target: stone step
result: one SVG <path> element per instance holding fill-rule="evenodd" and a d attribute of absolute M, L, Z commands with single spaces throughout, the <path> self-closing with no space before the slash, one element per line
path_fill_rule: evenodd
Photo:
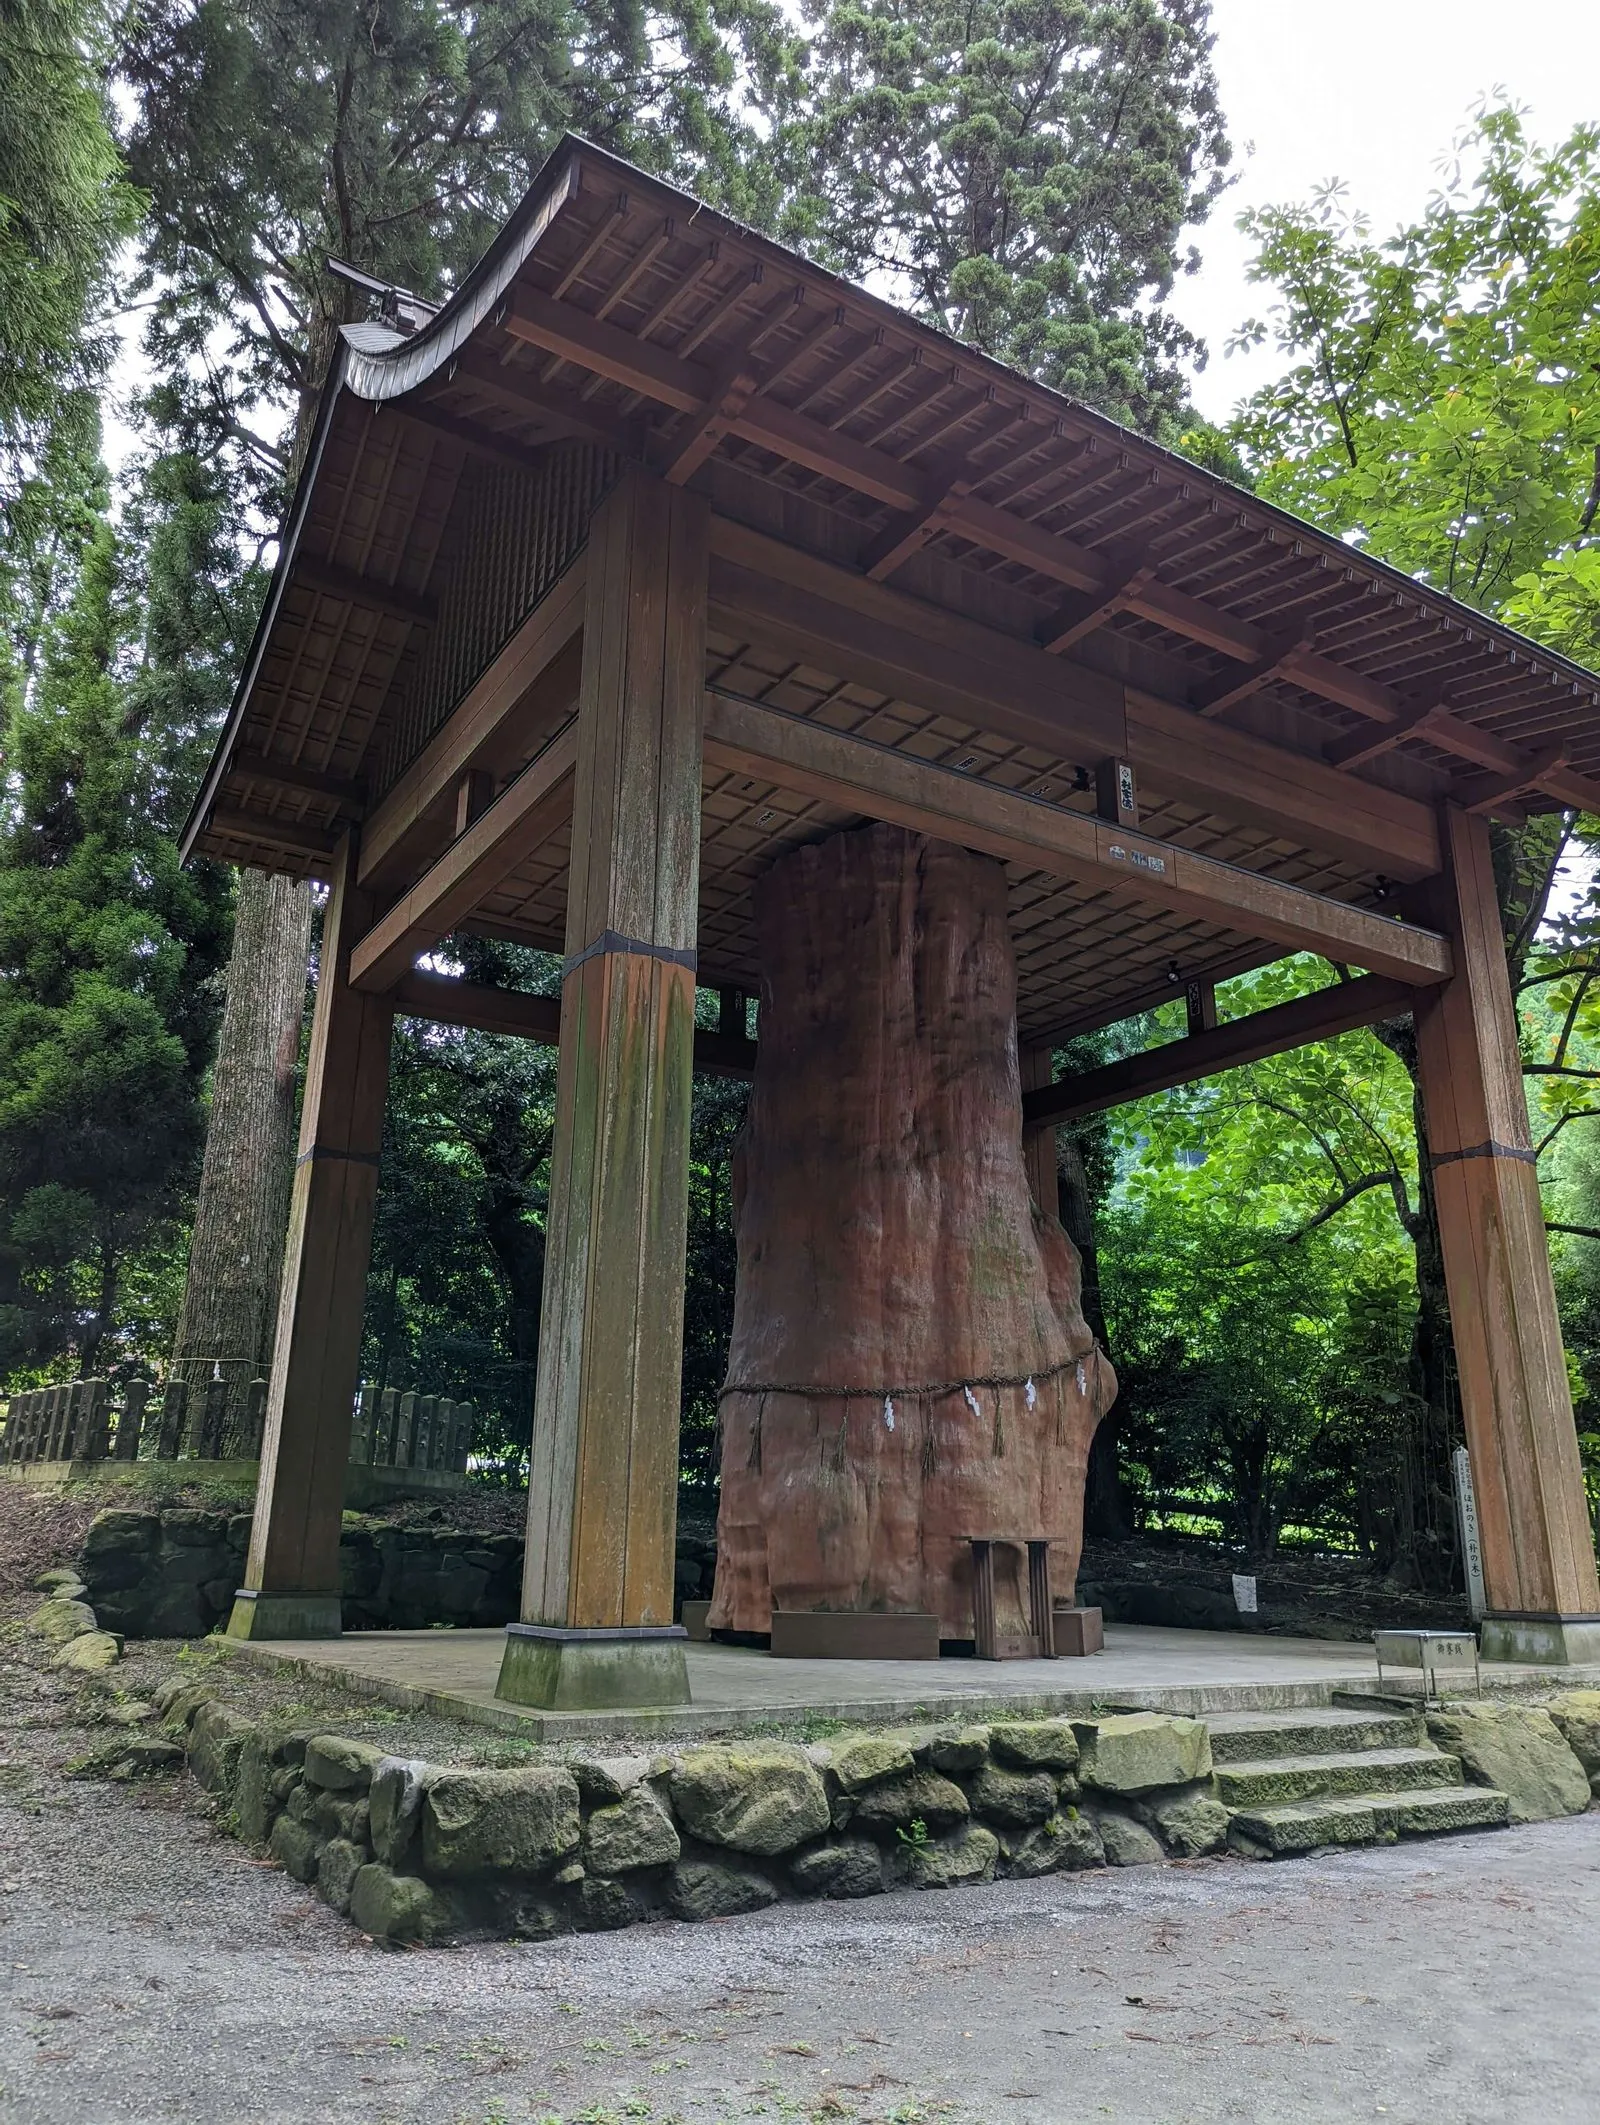
<path fill-rule="evenodd" d="M 1343 1794 L 1237 1811 L 1230 1822 L 1229 1845 L 1248 1856 L 1280 1857 L 1330 1846 L 1387 1843 L 1405 1837 L 1505 1826 L 1508 1821 L 1509 1798 L 1503 1792 L 1481 1787 L 1442 1785 L 1409 1790 Z"/>
<path fill-rule="evenodd" d="M 1299 1756 L 1286 1756 L 1217 1765 L 1214 1774 L 1217 1797 L 1232 1810 L 1291 1803 L 1326 1795 L 1355 1794 L 1460 1785 L 1460 1761 L 1431 1747 L 1397 1747 Z"/>
<path fill-rule="evenodd" d="M 1419 1715 L 1382 1712 L 1310 1709 L 1279 1713 L 1239 1713 L 1207 1716 L 1209 1736 L 1215 1764 L 1262 1761 L 1269 1758 L 1314 1756 L 1327 1753 L 1413 1746 L 1426 1742 L 1426 1726 Z"/>

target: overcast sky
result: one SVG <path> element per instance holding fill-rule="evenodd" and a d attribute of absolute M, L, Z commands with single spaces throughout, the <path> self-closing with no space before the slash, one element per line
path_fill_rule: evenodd
<path fill-rule="evenodd" d="M 1350 201 L 1368 214 L 1379 236 L 1418 214 L 1439 183 L 1441 166 L 1477 100 L 1500 89 L 1527 108 L 1534 137 L 1554 141 L 1583 120 L 1600 120 L 1600 0 L 1324 0 L 1212 0 L 1222 101 L 1235 145 L 1235 183 L 1196 238 L 1203 260 L 1199 273 L 1177 283 L 1172 308 L 1210 345 L 1210 364 L 1194 381 L 1199 409 L 1218 422 L 1282 365 L 1271 347 L 1229 358 L 1225 343 L 1247 316 L 1265 309 L 1266 295 L 1245 282 L 1249 248 L 1232 223 L 1243 207 L 1303 200 L 1330 177 L 1346 180 Z M 114 462 L 122 461 L 131 439 L 113 418 L 105 440 Z M 113 383 L 131 389 L 141 366 L 130 348 Z"/>
<path fill-rule="evenodd" d="M 1478 99 L 1500 89 L 1527 109 L 1534 138 L 1555 141 L 1581 121 L 1600 121 L 1600 0 L 1335 0 L 1212 0 L 1222 104 L 1235 146 L 1236 182 L 1196 240 L 1204 261 L 1197 276 L 1179 282 L 1171 306 L 1211 347 L 1211 361 L 1194 385 L 1200 411 L 1220 422 L 1244 395 L 1268 381 L 1280 365 L 1271 349 L 1226 358 L 1223 346 L 1245 317 L 1264 309 L 1263 292 L 1246 285 L 1247 244 L 1231 224 L 1242 208 L 1303 200 L 1330 177 L 1346 180 L 1350 202 L 1367 212 L 1379 237 L 1416 215 L 1439 185 L 1441 164 Z"/>

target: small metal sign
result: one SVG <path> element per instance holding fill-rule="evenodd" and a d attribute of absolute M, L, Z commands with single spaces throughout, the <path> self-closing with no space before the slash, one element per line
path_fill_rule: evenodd
<path fill-rule="evenodd" d="M 1463 1447 L 1455 1450 L 1453 1457 L 1454 1484 L 1470 1611 L 1475 1620 L 1483 1618 L 1487 1604 L 1477 1512 L 1468 1451 Z"/>
<path fill-rule="evenodd" d="M 1258 1613 L 1257 1582 L 1254 1576 L 1234 1574 L 1231 1580 L 1237 1613 L 1252 1615 Z"/>

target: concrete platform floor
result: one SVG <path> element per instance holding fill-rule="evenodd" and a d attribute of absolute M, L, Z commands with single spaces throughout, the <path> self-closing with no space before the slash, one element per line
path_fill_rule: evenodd
<path fill-rule="evenodd" d="M 1336 1689 L 1376 1687 L 1373 1650 L 1357 1643 L 1108 1624 L 1104 1652 L 1086 1659 L 1014 1662 L 777 1660 L 757 1649 L 691 1642 L 686 1650 L 692 1702 L 689 1707 L 596 1713 L 546 1713 L 503 1704 L 494 1695 L 505 1634 L 496 1629 L 353 1633 L 336 1640 L 228 1642 L 237 1656 L 319 1675 L 333 1670 L 346 1688 L 392 1703 L 516 1731 L 539 1741 L 622 1735 L 668 1738 L 828 1720 L 894 1723 L 1017 1714 L 1086 1713 L 1105 1705 L 1200 1714 L 1327 1705 Z M 1484 1672 L 1488 1687 L 1596 1686 L 1600 1669 L 1536 1669 L 1497 1665 Z"/>

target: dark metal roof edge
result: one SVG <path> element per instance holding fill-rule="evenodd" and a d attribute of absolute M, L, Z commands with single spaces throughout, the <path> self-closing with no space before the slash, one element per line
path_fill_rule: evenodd
<path fill-rule="evenodd" d="M 228 770 L 231 753 L 284 596 L 335 410 L 346 383 L 345 372 L 351 350 L 341 340 L 320 397 L 313 433 L 280 539 L 277 561 L 223 729 L 179 839 L 180 860 L 187 863 Z"/>

